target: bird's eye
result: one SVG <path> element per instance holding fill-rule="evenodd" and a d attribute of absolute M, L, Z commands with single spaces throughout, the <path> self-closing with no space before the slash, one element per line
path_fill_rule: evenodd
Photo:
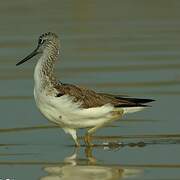
<path fill-rule="evenodd" d="M 46 41 L 45 40 L 40 38 L 38 44 L 42 44 Z"/>

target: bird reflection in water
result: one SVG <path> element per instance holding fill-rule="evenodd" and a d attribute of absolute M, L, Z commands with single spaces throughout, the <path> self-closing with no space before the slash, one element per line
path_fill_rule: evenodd
<path fill-rule="evenodd" d="M 85 150 L 86 159 L 78 159 L 77 155 L 78 153 L 79 148 L 76 148 L 74 153 L 70 156 L 65 158 L 63 164 L 54 166 L 49 166 L 44 168 L 44 171 L 49 174 L 48 175 L 44 177 L 43 177 L 39 180 L 92 180 L 117 180 L 129 177 L 139 176 L 142 172 L 142 170 L 137 168 L 125 168 L 117 165 L 99 164 L 96 159 L 96 158 L 92 156 L 92 147 L 86 147 Z"/>

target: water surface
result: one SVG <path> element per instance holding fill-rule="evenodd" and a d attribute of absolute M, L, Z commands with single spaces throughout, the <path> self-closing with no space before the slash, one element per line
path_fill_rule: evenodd
<path fill-rule="evenodd" d="M 171 1 L 166 0 L 152 1 L 124 1 L 90 0 L 84 1 L 80 0 L 42 1 L 26 1 L 19 0 L 13 1 L 8 0 L 5 2 L 1 2 L 0 11 L 1 26 L 0 31 L 0 81 L 1 85 L 0 92 L 1 121 L 0 134 L 0 177 L 31 180 L 36 179 L 46 180 L 65 179 L 104 179 L 128 179 L 149 180 L 180 179 L 180 127 L 179 115 L 180 85 L 180 14 L 179 10 L 180 2 L 175 0 Z M 77 150 L 73 145 L 73 141 L 61 129 L 47 121 L 38 111 L 35 105 L 33 97 L 33 69 L 37 58 L 19 67 L 14 66 L 19 60 L 27 55 L 36 46 L 38 35 L 48 31 L 56 32 L 60 36 L 62 47 L 60 61 L 57 65 L 57 73 L 61 81 L 86 86 L 92 89 L 109 93 L 127 94 L 132 96 L 156 99 L 151 108 L 141 112 L 129 115 L 114 123 L 97 131 L 94 138 L 95 147 L 91 149 L 84 146 L 81 138 L 84 133 L 84 129 L 78 132 L 82 147 Z"/>

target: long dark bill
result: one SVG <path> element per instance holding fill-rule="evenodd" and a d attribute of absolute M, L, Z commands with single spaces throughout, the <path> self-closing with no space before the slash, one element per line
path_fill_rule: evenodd
<path fill-rule="evenodd" d="M 37 47 L 34 51 L 22 60 L 15 65 L 17 66 L 25 62 L 33 57 L 38 54 L 38 49 Z"/>

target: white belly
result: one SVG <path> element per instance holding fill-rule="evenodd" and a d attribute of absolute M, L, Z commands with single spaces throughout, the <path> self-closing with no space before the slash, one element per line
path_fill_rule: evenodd
<path fill-rule="evenodd" d="M 42 114 L 49 120 L 60 125 L 62 127 L 81 128 L 97 126 L 99 124 L 101 124 L 111 119 L 112 117 L 111 111 L 112 113 L 113 109 L 115 108 L 108 104 L 101 107 L 92 108 L 84 109 L 80 108 L 80 103 L 75 103 L 72 101 L 72 97 L 66 95 L 59 97 L 48 96 L 43 93 L 38 95 L 36 91 L 34 91 L 35 100 L 38 107 Z"/>

